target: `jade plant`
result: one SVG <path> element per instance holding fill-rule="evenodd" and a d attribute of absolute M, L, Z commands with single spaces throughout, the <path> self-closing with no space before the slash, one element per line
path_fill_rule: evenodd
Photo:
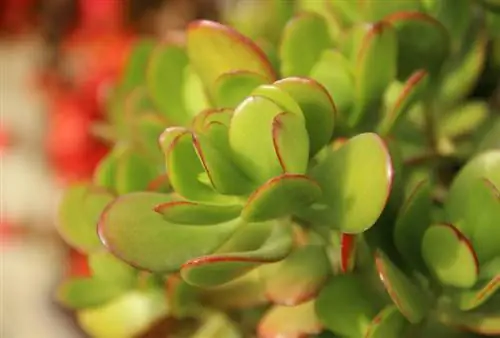
<path fill-rule="evenodd" d="M 203 20 L 190 23 L 181 39 L 136 42 L 121 80 L 108 96 L 107 123 L 97 126 L 98 134 L 114 144 L 113 150 L 101 161 L 92 180 L 69 187 L 61 204 L 59 230 L 68 243 L 89 256 L 90 275 L 65 279 L 57 292 L 60 302 L 76 311 L 82 327 L 94 337 L 270 337 L 469 337 L 474 334 L 492 336 L 500 334 L 500 305 L 497 292 L 500 286 L 500 146 L 499 119 L 486 103 L 469 95 L 480 74 L 484 62 L 492 13 L 474 2 L 402 1 L 383 6 L 372 0 L 357 8 L 358 2 L 317 1 L 324 6 L 295 14 L 278 34 L 280 42 L 274 63 L 254 41 L 226 24 Z"/>

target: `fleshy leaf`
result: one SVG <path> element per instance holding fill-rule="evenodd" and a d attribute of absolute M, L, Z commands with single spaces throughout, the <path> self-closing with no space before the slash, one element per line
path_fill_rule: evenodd
<path fill-rule="evenodd" d="M 118 194 L 123 194 L 136 191 L 143 191 L 147 189 L 149 182 L 160 174 L 160 171 L 155 168 L 145 155 L 140 153 L 132 148 L 125 148 L 118 156 L 116 167 L 115 180 L 116 178 L 116 189 Z"/>
<path fill-rule="evenodd" d="M 233 321 L 229 319 L 227 315 L 222 313 L 210 313 L 204 320 L 201 326 L 197 329 L 195 333 L 190 336 L 192 338 L 217 338 L 221 337 L 234 338 L 243 338 L 237 327 Z"/>
<path fill-rule="evenodd" d="M 186 111 L 190 118 L 194 117 L 201 111 L 212 107 L 212 103 L 210 99 L 209 94 L 206 89 L 203 82 L 199 75 L 196 71 L 193 65 L 189 64 L 184 70 L 184 75 L 185 81 L 184 81 L 182 90 L 184 103 L 185 103 Z"/>
<path fill-rule="evenodd" d="M 500 335 L 500 313 L 496 312 L 492 313 L 472 312 L 456 312 L 450 315 L 445 318 L 446 323 L 459 327 L 463 330 L 476 333 L 482 336 L 486 336 L 497 337 Z"/>
<path fill-rule="evenodd" d="M 102 187 L 111 191 L 115 191 L 116 187 L 115 177 L 116 173 L 117 165 L 117 156 L 116 151 L 112 150 L 100 161 L 95 170 L 92 181 L 97 186 Z"/>
<path fill-rule="evenodd" d="M 430 227 L 426 232 L 423 238 L 422 245 L 422 251 L 423 257 L 428 267 L 440 282 L 446 285 L 464 288 L 470 288 L 476 283 L 479 271 L 479 263 L 474 249 L 467 238 L 457 228 L 450 224 L 438 224 Z"/>
<path fill-rule="evenodd" d="M 380 216 L 387 202 L 391 189 L 393 177 L 393 169 L 390 154 L 384 142 L 378 135 L 371 133 L 365 133 L 356 136 L 342 144 L 337 150 L 331 151 L 321 163 L 311 171 L 311 177 L 318 182 L 323 192 L 322 196 L 318 202 L 322 207 L 309 210 L 299 216 L 314 220 L 346 233 L 360 233 L 371 227 Z"/>
<path fill-rule="evenodd" d="M 365 31 L 363 37 L 356 54 L 355 70 L 356 92 L 356 108 L 348 117 L 349 123 L 352 127 L 365 118 L 364 114 L 371 113 L 367 118 L 371 121 L 375 118 L 372 112 L 369 111 L 380 104 L 387 86 L 392 82 L 396 75 L 397 57 L 397 40 L 395 31 L 390 24 L 381 21 L 368 27 Z"/>
<path fill-rule="evenodd" d="M 267 83 L 268 79 L 257 73 L 246 71 L 235 71 L 222 74 L 215 80 L 214 99 L 217 107 L 234 108 L 246 98 L 256 88 L 260 85 Z"/>
<path fill-rule="evenodd" d="M 377 310 L 374 306 L 370 299 L 370 295 L 355 275 L 346 274 L 344 275 L 335 276 L 322 290 L 316 302 L 316 312 L 320 321 L 326 328 L 339 335 L 350 337 L 360 337 L 364 335 L 371 322 L 372 318 L 377 314 Z"/>
<path fill-rule="evenodd" d="M 317 183 L 304 175 L 290 174 L 284 174 L 269 180 L 252 193 L 242 211 L 241 217 L 251 222 L 262 221 L 277 218 L 292 214 L 297 210 L 305 208 L 316 200 L 321 196 L 321 190 Z"/>
<path fill-rule="evenodd" d="M 303 119 L 303 113 L 300 107 L 296 101 L 285 91 L 278 87 L 274 85 L 265 84 L 258 87 L 251 93 L 251 96 L 263 97 L 268 99 L 272 101 L 280 107 L 284 112 L 292 113 L 297 116 Z"/>
<path fill-rule="evenodd" d="M 393 305 L 390 305 L 381 310 L 373 320 L 370 325 L 364 337 L 367 338 L 399 338 L 403 336 L 403 332 L 405 328 L 407 322 L 400 312 L 397 307 Z"/>
<path fill-rule="evenodd" d="M 261 271 L 265 285 L 266 295 L 271 302 L 286 306 L 294 306 L 308 301 L 317 295 L 325 282 L 330 272 L 330 264 L 323 246 L 317 245 L 308 245 L 303 247 L 298 248 L 282 261 L 277 263 L 270 264 L 262 267 Z"/>
<path fill-rule="evenodd" d="M 113 195 L 105 190 L 93 188 L 83 183 L 73 185 L 67 189 L 63 196 L 59 211 L 59 232 L 66 242 L 76 249 L 86 253 L 95 251 L 102 247 L 96 232 L 97 223 L 100 213 L 108 203 L 113 200 Z"/>
<path fill-rule="evenodd" d="M 281 108 L 271 100 L 261 97 L 250 97 L 237 107 L 234 113 L 229 130 L 229 141 L 235 160 L 243 171 L 259 185 L 278 175 L 285 173 L 304 174 L 307 166 L 309 145 L 307 132 L 303 118 L 291 113 L 283 113 Z"/>
<path fill-rule="evenodd" d="M 125 293 L 127 289 L 120 285 L 97 279 L 85 278 L 73 278 L 64 281 L 62 285 L 60 285 L 57 291 L 57 298 L 60 303 L 69 308 L 74 309 L 81 309 L 99 306 L 110 301 L 115 298 Z"/>
<path fill-rule="evenodd" d="M 189 119 L 181 92 L 182 88 L 181 84 L 184 80 L 184 69 L 188 63 L 188 59 L 185 50 L 180 46 L 169 44 L 165 44 L 157 47 L 154 51 L 149 62 L 147 72 L 147 79 L 148 89 L 151 97 L 154 102 L 163 115 L 167 117 L 172 123 L 177 124 L 184 125 L 188 123 Z"/>
<path fill-rule="evenodd" d="M 274 81 L 275 77 L 275 73 L 265 55 L 256 44 L 248 38 L 231 28 L 223 25 L 219 23 L 206 20 L 200 20 L 192 23 L 188 26 L 187 33 L 187 49 L 189 58 L 207 88 L 212 89 L 217 78 L 223 74 L 234 71 L 248 71 L 253 72 L 262 76 L 270 82 Z"/>
<path fill-rule="evenodd" d="M 275 86 L 287 92 L 297 103 L 301 109 L 304 116 L 309 137 L 309 146 L 310 144 L 309 155 L 312 157 L 324 146 L 329 142 L 332 136 L 335 124 L 336 108 L 330 96 L 325 88 L 317 82 L 308 78 L 290 77 L 278 81 L 274 83 Z"/>
<path fill-rule="evenodd" d="M 105 251 L 90 254 L 88 258 L 89 265 L 92 272 L 92 278 L 117 286 L 121 286 L 124 288 L 129 288 L 133 286 L 137 278 L 137 272 L 134 268 L 120 260 L 108 252 Z"/>
<path fill-rule="evenodd" d="M 77 315 L 78 322 L 85 332 L 93 337 L 129 337 L 139 335 L 148 329 L 155 322 L 167 314 L 168 309 L 162 292 L 152 291 L 135 291 L 126 294 L 110 303 L 100 307 L 91 308 L 80 311 Z"/>
<path fill-rule="evenodd" d="M 311 71 L 310 77 L 317 81 L 324 86 L 333 100 L 339 113 L 339 117 L 343 120 L 348 119 L 348 114 L 355 100 L 355 91 L 354 72 L 350 63 L 339 51 L 331 50 L 326 50 L 321 56 L 321 57 Z"/>
<path fill-rule="evenodd" d="M 243 222 L 237 219 L 232 221 L 211 226 L 182 226 L 165 221 L 162 216 L 153 209 L 158 205 L 173 200 L 172 195 L 146 192 L 138 192 L 121 196 L 109 205 L 102 215 L 98 227 L 99 236 L 104 245 L 115 255 L 126 262 L 138 268 L 158 272 L 165 272 L 176 271 L 188 260 L 200 256 L 209 254 L 218 248 Z"/>
<path fill-rule="evenodd" d="M 439 124 L 441 126 L 440 130 L 441 136 L 453 138 L 465 135 L 477 130 L 480 125 L 485 122 L 489 114 L 489 108 L 486 102 L 478 101 L 474 102 L 469 102 L 451 111 L 445 115 Z"/>
<path fill-rule="evenodd" d="M 322 326 L 315 313 L 314 301 L 310 301 L 299 305 L 291 307 L 289 306 L 273 306 L 262 318 L 257 330 L 260 338 L 289 338 L 309 336 L 313 334 L 319 334 L 322 330 Z"/>
<path fill-rule="evenodd" d="M 242 208 L 240 205 L 214 205 L 202 204 L 185 200 L 176 200 L 164 203 L 163 203 L 156 206 L 154 210 L 162 215 L 169 222 L 181 224 L 188 224 L 209 225 L 228 221 L 239 216 Z"/>
<path fill-rule="evenodd" d="M 426 267 L 422 259 L 421 244 L 424 234 L 431 222 L 431 208 L 432 204 L 431 195 L 431 188 L 428 181 L 421 181 L 414 189 L 409 196 L 399 213 L 394 228 L 394 243 L 397 249 L 407 263 L 421 271 L 425 271 Z"/>
<path fill-rule="evenodd" d="M 153 40 L 143 39 L 135 43 L 129 55 L 120 85 L 121 89 L 126 92 L 146 82 L 146 68 L 150 57 L 154 49 L 155 44 Z"/>
<path fill-rule="evenodd" d="M 421 322 L 423 318 L 427 315 L 430 305 L 429 299 L 422 289 L 415 284 L 395 265 L 381 251 L 377 251 L 375 259 L 377 270 L 387 292 L 391 298 L 394 304 L 408 321 L 414 324 Z"/>
<path fill-rule="evenodd" d="M 375 21 L 383 19 L 386 16 L 393 13 L 408 11 L 416 11 L 421 10 L 422 5 L 420 0 L 403 0 L 384 2 L 382 5 L 379 0 L 365 0 L 363 3 L 358 5 L 362 8 L 362 12 L 364 13 L 364 19 L 368 21 Z"/>
<path fill-rule="evenodd" d="M 450 50 L 450 40 L 447 32 L 440 22 L 430 16 L 420 12 L 399 12 L 390 15 L 383 19 L 396 29 L 398 36 L 398 78 L 401 80 L 408 78 L 416 70 L 423 69 L 427 71 L 431 77 L 435 77 L 439 73 L 443 63 L 448 55 Z"/>
<path fill-rule="evenodd" d="M 193 285 L 204 287 L 211 287 L 223 284 L 243 275 L 255 268 L 265 263 L 270 263 L 278 261 L 284 258 L 291 250 L 293 241 L 290 227 L 273 220 L 269 225 L 272 225 L 272 229 L 269 235 L 261 244 L 258 248 L 248 251 L 221 253 L 200 257 L 190 260 L 183 265 L 181 270 L 181 274 L 184 280 Z M 255 226 L 252 224 L 245 225 L 249 227 Z"/>
<path fill-rule="evenodd" d="M 474 309 L 480 306 L 490 299 L 500 290 L 500 257 L 496 257 L 495 259 L 482 265 L 477 284 L 473 288 L 465 290 L 461 290 L 452 296 L 460 309 L 466 311 Z"/>
<path fill-rule="evenodd" d="M 283 30 L 281 44 L 279 52 L 281 61 L 281 72 L 284 77 L 291 76 L 307 76 L 321 56 L 322 52 L 331 46 L 332 42 L 329 33 L 327 24 L 322 16 L 314 13 L 304 13 L 293 18 L 289 21 Z"/>
<path fill-rule="evenodd" d="M 380 123 L 379 132 L 384 135 L 389 134 L 391 130 L 397 123 L 400 118 L 406 114 L 413 105 L 422 95 L 428 83 L 428 73 L 423 70 L 418 70 L 411 75 L 406 82 L 400 92 L 395 101 L 387 110 Z"/>

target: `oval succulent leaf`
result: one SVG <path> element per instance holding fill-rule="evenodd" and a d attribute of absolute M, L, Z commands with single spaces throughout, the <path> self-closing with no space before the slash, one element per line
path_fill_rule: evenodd
<path fill-rule="evenodd" d="M 304 208 L 316 201 L 321 195 L 321 190 L 318 184 L 305 175 L 289 174 L 284 174 L 269 180 L 252 193 L 242 211 L 241 217 L 251 222 L 262 221 L 281 217 L 292 214 L 296 211 Z"/>
<path fill-rule="evenodd" d="M 461 290 L 452 295 L 454 301 L 462 311 L 467 311 L 478 308 L 493 297 L 500 289 L 500 264 L 497 263 L 496 270 L 498 271 L 491 276 L 485 276 L 484 270 L 483 266 L 479 276 L 478 281 L 473 288 L 465 290 Z M 498 258 L 496 262 L 500 262 Z"/>
<path fill-rule="evenodd" d="M 392 1 L 385 3 L 381 4 L 378 0 L 366 0 L 360 5 L 359 5 L 362 9 L 363 16 L 365 20 L 370 21 L 374 21 L 383 19 L 386 16 L 394 13 L 408 11 L 418 11 L 422 9 L 422 4 L 420 0 L 404 0 Z"/>
<path fill-rule="evenodd" d="M 453 138 L 463 136 L 476 130 L 486 121 L 489 116 L 489 108 L 486 102 L 478 101 L 472 101 L 460 106 L 444 115 L 440 123 L 440 134 L 445 137 Z"/>
<path fill-rule="evenodd" d="M 169 222 L 181 224 L 187 224 L 210 225 L 228 221 L 239 216 L 242 208 L 241 205 L 215 205 L 203 204 L 180 199 L 160 204 L 155 207 L 154 210 L 162 215 Z"/>
<path fill-rule="evenodd" d="M 116 189 L 118 194 L 125 194 L 130 192 L 147 190 L 150 181 L 156 177 L 161 173 L 158 169 L 151 165 L 151 161 L 146 156 L 135 149 L 127 146 L 118 156 L 115 175 L 116 183 Z"/>
<path fill-rule="evenodd" d="M 93 188 L 83 183 L 73 185 L 65 191 L 59 210 L 59 221 L 58 228 L 59 232 L 66 242 L 78 250 L 87 253 L 95 251 L 102 247 L 96 232 L 97 223 L 100 212 L 104 209 L 107 204 L 113 200 L 114 196 L 105 190 Z"/>
<path fill-rule="evenodd" d="M 295 306 L 310 300 L 317 295 L 324 284 L 330 272 L 330 264 L 326 254 L 324 246 L 316 245 L 309 245 L 298 248 L 282 261 L 264 266 L 260 269 L 262 274 L 267 298 L 273 303 L 288 306 Z"/>
<path fill-rule="evenodd" d="M 181 83 L 185 82 L 184 71 L 189 62 L 185 50 L 180 46 L 169 44 L 165 44 L 157 47 L 152 54 L 147 69 L 147 83 L 150 96 L 161 113 L 165 116 L 173 123 L 180 125 L 187 125 L 190 117 L 187 113 L 186 109 L 186 105 L 183 99 Z"/>
<path fill-rule="evenodd" d="M 398 338 L 402 337 L 407 322 L 400 312 L 397 307 L 393 305 L 389 305 L 380 311 L 377 315 L 372 321 L 365 334 L 364 338 Z"/>
<path fill-rule="evenodd" d="M 178 270 L 187 260 L 209 254 L 218 248 L 243 222 L 237 219 L 228 222 L 210 226 L 183 226 L 165 221 L 161 215 L 153 210 L 158 205 L 175 199 L 171 195 L 147 192 L 138 192 L 121 196 L 111 203 L 102 214 L 98 227 L 99 236 L 103 244 L 117 257 L 138 268 L 158 272 L 169 272 Z"/>
<path fill-rule="evenodd" d="M 431 209 L 432 205 L 431 194 L 431 188 L 429 182 L 424 180 L 417 185 L 411 193 L 402 207 L 397 217 L 394 229 L 394 243 L 399 253 L 403 256 L 404 260 L 414 268 L 423 272 L 427 270 L 422 258 L 421 245 L 424 234 L 431 222 Z"/>
<path fill-rule="evenodd" d="M 475 251 L 470 242 L 460 230 L 450 224 L 437 224 L 430 227 L 425 233 L 422 243 L 422 251 L 423 257 L 429 269 L 442 284 L 462 288 L 470 288 L 477 282 L 479 271 L 479 263 Z"/>
<path fill-rule="evenodd" d="M 306 218 L 318 219 L 322 222 L 345 233 L 360 233 L 371 227 L 380 216 L 387 202 L 391 189 L 393 177 L 393 169 L 390 154 L 384 142 L 378 135 L 371 133 L 364 133 L 356 136 L 343 143 L 337 150 L 331 151 L 321 163 L 311 171 L 311 177 L 319 183 L 323 193 L 318 203 L 327 207 L 323 210 L 315 210 L 311 209 L 300 215 Z"/>
<path fill-rule="evenodd" d="M 91 278 L 73 278 L 64 281 L 59 287 L 57 291 L 57 300 L 65 306 L 71 309 L 82 309 L 96 307 L 106 303 L 125 293 L 128 290 L 119 284 L 115 284 L 107 281 Z"/>
<path fill-rule="evenodd" d="M 245 36 L 227 26 L 214 22 L 206 20 L 199 20 L 190 24 L 187 30 L 187 50 L 189 58 L 207 88 L 211 89 L 218 77 L 225 73 L 236 71 L 248 71 L 261 75 L 270 82 L 275 81 L 275 73 L 265 55 L 255 43 Z"/>
<path fill-rule="evenodd" d="M 91 253 L 88 258 L 88 263 L 92 272 L 92 278 L 98 280 L 111 284 L 117 287 L 121 287 L 125 289 L 132 288 L 137 279 L 137 270 L 117 258 L 107 251 Z"/>
<path fill-rule="evenodd" d="M 303 337 L 318 334 L 322 331 L 322 326 L 315 313 L 314 305 L 314 301 L 310 301 L 296 306 L 273 306 L 264 316 L 260 322 L 257 330 L 260 338 L 286 338 Z"/>
<path fill-rule="evenodd" d="M 387 292 L 391 298 L 394 304 L 408 321 L 414 324 L 421 322 L 426 315 L 430 306 L 430 302 L 425 292 L 405 275 L 397 266 L 393 264 L 385 254 L 377 250 L 375 260 L 377 270 Z"/>
<path fill-rule="evenodd" d="M 192 125 L 193 129 L 196 133 L 201 133 L 205 132 L 208 126 L 212 123 L 217 123 L 229 127 L 232 116 L 234 110 L 230 108 L 217 108 L 213 109 L 207 109 L 197 114 L 192 121 Z"/>
<path fill-rule="evenodd" d="M 354 71 L 349 61 L 339 51 L 333 50 L 326 50 L 322 55 L 311 71 L 309 76 L 324 86 L 333 100 L 339 113 L 339 117 L 344 124 L 347 119 L 350 111 L 355 101 L 355 84 Z"/>
<path fill-rule="evenodd" d="M 333 101 L 328 92 L 321 84 L 309 78 L 291 77 L 274 82 L 275 86 L 287 92 L 295 101 L 299 106 L 304 116 L 309 137 L 309 155 L 312 157 L 329 142 L 333 134 L 335 124 L 336 108 Z"/>
<path fill-rule="evenodd" d="M 454 326 L 459 327 L 463 330 L 471 332 L 476 333 L 482 336 L 486 336 L 497 337 L 500 333 L 500 315 L 498 312 L 494 313 L 470 312 L 456 312 L 451 315 L 447 316 L 445 320 L 447 324 L 450 324 Z"/>
<path fill-rule="evenodd" d="M 424 70 L 418 70 L 412 74 L 405 83 L 399 94 L 393 104 L 388 108 L 379 125 L 379 132 L 383 135 L 387 135 L 391 132 L 392 128 L 396 126 L 399 120 L 406 114 L 416 101 L 417 101 L 421 98 L 428 83 L 428 73 Z"/>
<path fill-rule="evenodd" d="M 304 115 L 300 107 L 296 101 L 285 91 L 274 85 L 265 84 L 258 87 L 251 93 L 251 96 L 262 97 L 266 98 L 272 101 L 280 107 L 283 111 L 294 114 L 299 117 L 303 120 Z"/>
<path fill-rule="evenodd" d="M 291 113 L 283 112 L 282 108 L 270 100 L 262 97 L 250 97 L 241 104 L 236 109 L 232 119 L 229 131 L 229 140 L 233 155 L 242 170 L 259 185 L 276 176 L 285 173 L 304 174 L 307 166 L 309 145 L 307 132 L 302 118 Z"/>
<path fill-rule="evenodd" d="M 320 321 L 326 328 L 339 335 L 349 337 L 362 337 L 365 333 L 369 326 L 373 317 L 377 314 L 377 310 L 371 301 L 370 295 L 355 275 L 347 274 L 343 275 L 335 276 L 322 290 L 316 302 L 315 306 L 317 315 Z"/>
<path fill-rule="evenodd" d="M 398 78 L 401 80 L 408 78 L 412 73 L 419 69 L 425 69 L 430 74 L 431 78 L 435 77 L 440 72 L 442 65 L 449 53 L 450 49 L 450 39 L 446 30 L 439 21 L 428 15 L 421 12 L 413 12 L 399 12 L 390 15 L 383 19 L 390 24 L 396 29 L 398 37 Z"/>
<path fill-rule="evenodd" d="M 364 114 L 369 113 L 369 110 L 379 106 L 382 101 L 384 91 L 396 75 L 397 45 L 397 40 L 396 33 L 390 24 L 381 21 L 368 27 L 365 32 L 356 55 L 355 77 L 356 83 L 356 109 L 349 115 L 348 119 L 351 126 L 355 125 L 361 120 L 365 118 Z M 374 117 L 368 117 L 370 121 Z"/>
<path fill-rule="evenodd" d="M 268 83 L 268 79 L 260 74 L 248 71 L 234 71 L 221 74 L 216 80 L 214 86 L 214 100 L 217 107 L 234 108 L 246 98 L 254 89 L 263 84 Z"/>
<path fill-rule="evenodd" d="M 245 274 L 259 266 L 266 263 L 276 262 L 286 257 L 292 248 L 293 240 L 290 226 L 285 226 L 279 222 L 273 221 L 269 224 L 273 227 L 268 237 L 263 241 L 259 247 L 253 250 L 247 251 L 223 253 L 218 253 L 193 259 L 182 265 L 181 274 L 184 280 L 193 285 L 203 287 L 212 287 L 226 283 Z M 251 227 L 251 224 L 246 225 Z"/>
<path fill-rule="evenodd" d="M 79 323 L 83 330 L 93 337 L 119 337 L 136 336 L 141 334 L 145 331 L 154 323 L 167 314 L 168 310 L 165 302 L 163 293 L 156 291 L 135 291 L 126 294 L 102 306 L 85 309 L 77 313 L 77 318 Z"/>
<path fill-rule="evenodd" d="M 282 33 L 282 38 L 279 52 L 281 60 L 281 72 L 283 76 L 307 76 L 320 57 L 323 51 L 330 47 L 332 43 L 329 33 L 327 24 L 323 16 L 310 12 L 296 16 L 289 21 Z"/>

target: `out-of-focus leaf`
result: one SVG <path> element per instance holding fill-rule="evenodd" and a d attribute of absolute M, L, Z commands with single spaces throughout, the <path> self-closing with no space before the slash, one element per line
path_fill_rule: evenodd
<path fill-rule="evenodd" d="M 119 284 L 115 284 L 102 280 L 90 278 L 73 278 L 64 281 L 59 287 L 57 291 L 57 300 L 63 305 L 72 309 L 82 309 L 95 307 L 106 303 L 123 294 L 127 291 L 127 288 Z"/>
<path fill-rule="evenodd" d="M 421 0 L 408 0 L 386 1 L 382 2 L 379 0 L 367 0 L 362 3 L 357 5 L 361 7 L 360 10 L 364 15 L 364 19 L 371 22 L 381 20 L 386 16 L 397 12 L 418 11 L 422 10 Z"/>
<path fill-rule="evenodd" d="M 333 278 L 322 290 L 315 304 L 316 313 L 320 321 L 326 328 L 339 335 L 350 337 L 363 337 L 371 323 L 373 317 L 377 314 L 377 310 L 371 301 L 370 293 L 366 290 L 355 275 L 340 275 Z"/>
<path fill-rule="evenodd" d="M 319 321 L 315 312 L 315 305 L 314 301 L 310 301 L 296 306 L 283 306 L 277 305 L 272 307 L 264 316 L 259 324 L 259 325 L 257 330 L 260 338 L 277 338 L 294 337 L 311 336 L 309 335 L 320 333 L 322 329 L 322 325 Z"/>
<path fill-rule="evenodd" d="M 235 324 L 225 315 L 221 313 L 213 313 L 208 316 L 205 320 L 201 326 L 190 338 L 217 338 L 221 337 L 228 338 L 243 338 L 243 335 L 238 330 Z"/>
<path fill-rule="evenodd" d="M 486 103 L 481 101 L 474 102 L 469 102 L 464 105 L 462 105 L 454 110 L 449 112 L 445 115 L 440 123 L 440 131 L 443 136 L 452 138 L 455 137 L 462 136 L 469 133 L 479 127 L 488 117 L 489 113 L 489 109 Z"/>
<path fill-rule="evenodd" d="M 167 314 L 168 308 L 163 293 L 156 291 L 136 291 L 128 293 L 108 304 L 98 307 L 85 309 L 77 313 L 77 318 L 79 323 L 83 330 L 93 337 L 111 338 L 120 337 L 131 337 L 136 336 L 144 332 L 152 324 Z"/>
<path fill-rule="evenodd" d="M 398 338 L 402 337 L 407 322 L 400 312 L 397 307 L 393 305 L 390 305 L 380 311 L 371 323 L 364 337 L 367 338 Z"/>
<path fill-rule="evenodd" d="M 283 77 L 294 76 L 307 76 L 319 59 L 323 51 L 330 47 L 332 43 L 325 20 L 320 15 L 309 12 L 297 16 L 288 22 L 282 34 L 282 39 L 280 48 L 281 68 L 281 73 Z"/>
<path fill-rule="evenodd" d="M 212 106 L 212 102 L 206 89 L 199 75 L 196 71 L 193 65 L 188 65 L 184 70 L 184 79 L 185 79 L 183 87 L 183 99 L 185 103 L 186 111 L 188 115 L 189 119 L 191 119 L 196 116 L 199 112 Z"/>
<path fill-rule="evenodd" d="M 107 251 L 103 251 L 90 254 L 88 259 L 90 268 L 92 272 L 92 278 L 117 286 L 121 286 L 125 288 L 133 286 L 137 278 L 137 272 L 134 268 L 120 260 L 108 252 Z"/>
<path fill-rule="evenodd" d="M 231 108 L 235 108 L 258 86 L 266 83 L 267 79 L 260 74 L 247 71 L 235 71 L 222 74 L 215 80 L 214 99 L 217 107 Z"/>
<path fill-rule="evenodd" d="M 146 72 L 147 64 L 155 46 L 154 41 L 147 39 L 142 39 L 135 43 L 128 57 L 128 62 L 126 62 L 126 67 L 123 73 L 120 85 L 120 89 L 126 92 L 144 83 L 146 79 Z"/>
<path fill-rule="evenodd" d="M 444 62 L 450 51 L 450 40 L 446 30 L 441 23 L 430 16 L 420 12 L 401 12 L 390 15 L 383 19 L 390 24 L 396 29 L 398 36 L 398 78 L 401 80 L 408 78 L 411 74 L 417 70 L 422 69 L 426 70 L 432 78 L 438 75 Z"/>
<path fill-rule="evenodd" d="M 123 194 L 136 191 L 145 191 L 151 181 L 161 173 L 148 159 L 147 157 L 130 147 L 128 147 L 120 154 L 117 160 L 115 176 L 116 182 L 116 189 L 118 194 Z"/>

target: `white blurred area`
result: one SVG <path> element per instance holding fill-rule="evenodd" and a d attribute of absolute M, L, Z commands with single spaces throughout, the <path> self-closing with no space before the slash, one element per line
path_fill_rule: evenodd
<path fill-rule="evenodd" d="M 61 275 L 64 264 L 64 250 L 54 231 L 54 216 L 60 192 L 53 180 L 42 151 L 45 115 L 42 98 L 35 88 L 34 74 L 41 51 L 41 42 L 36 38 L 29 37 L 12 41 L 0 41 L 0 125 L 11 134 L 13 145 L 0 152 L 0 187 L 1 219 L 6 220 L 12 225 L 18 227 L 14 232 L 19 234 L 0 238 L 0 338 L 68 338 L 79 337 L 70 320 L 53 302 L 53 293 Z"/>

